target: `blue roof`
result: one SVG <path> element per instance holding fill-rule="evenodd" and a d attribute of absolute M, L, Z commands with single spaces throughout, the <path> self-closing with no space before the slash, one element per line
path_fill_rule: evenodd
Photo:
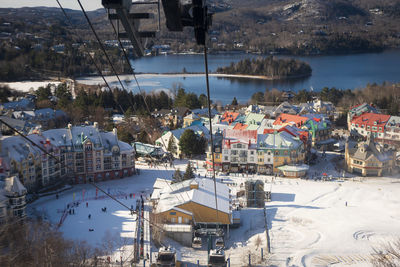
<path fill-rule="evenodd" d="M 31 110 L 35 107 L 34 103 L 30 100 L 26 98 L 23 98 L 22 100 L 4 103 L 2 104 L 4 109 L 23 110 Z"/>
<path fill-rule="evenodd" d="M 204 108 L 200 109 L 196 109 L 192 110 L 192 113 L 198 115 L 207 115 L 208 117 L 208 108 Z M 218 114 L 219 114 L 218 111 L 213 108 L 212 107 L 211 112 L 212 117 Z"/>
<path fill-rule="evenodd" d="M 194 131 L 195 133 L 199 134 L 204 133 L 205 136 L 208 140 L 209 138 L 209 132 L 208 128 L 207 128 L 201 124 L 202 125 L 194 125 L 184 128 L 177 129 L 170 132 L 178 139 L 180 139 L 185 130 L 190 129 Z"/>

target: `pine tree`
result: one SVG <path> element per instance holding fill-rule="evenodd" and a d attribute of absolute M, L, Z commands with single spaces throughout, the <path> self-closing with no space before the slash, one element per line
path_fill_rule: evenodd
<path fill-rule="evenodd" d="M 175 142 L 174 137 L 172 134 L 169 140 L 167 149 L 171 154 L 175 154 L 176 152 L 176 147 L 177 149 Z"/>
<path fill-rule="evenodd" d="M 238 104 L 236 97 L 234 97 L 232 101 L 231 105 L 235 106 L 239 105 Z"/>
<path fill-rule="evenodd" d="M 194 178 L 195 176 L 191 165 L 190 162 L 188 162 L 185 173 L 183 177 L 183 180 L 186 180 Z"/>
<path fill-rule="evenodd" d="M 173 183 L 177 183 L 183 181 L 183 178 L 181 173 L 179 169 L 176 169 L 175 173 L 174 171 L 173 179 Z"/>

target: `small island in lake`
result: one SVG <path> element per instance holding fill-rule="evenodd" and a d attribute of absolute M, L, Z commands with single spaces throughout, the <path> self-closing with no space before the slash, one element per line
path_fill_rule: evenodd
<path fill-rule="evenodd" d="M 216 70 L 216 73 L 221 74 L 240 76 L 256 76 L 260 78 L 275 80 L 275 79 L 298 78 L 310 76 L 312 73 L 312 69 L 308 63 L 299 60 L 289 59 L 278 59 L 270 56 L 265 58 L 249 59 L 245 59 L 240 61 L 236 63 L 231 62 L 230 66 L 225 67 L 221 67 Z"/>

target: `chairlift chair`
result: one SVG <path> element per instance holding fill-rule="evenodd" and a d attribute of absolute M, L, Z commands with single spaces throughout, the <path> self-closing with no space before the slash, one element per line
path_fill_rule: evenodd
<path fill-rule="evenodd" d="M 202 241 L 201 237 L 194 237 L 192 244 L 192 247 L 195 248 L 201 248 L 202 246 Z"/>
<path fill-rule="evenodd" d="M 218 249 L 216 250 L 211 250 L 209 255 L 208 258 L 208 267 L 225 267 L 227 266 L 227 262 L 225 258 L 224 250 L 222 249 Z"/>
<path fill-rule="evenodd" d="M 222 237 L 218 238 L 217 238 L 215 243 L 215 247 L 218 248 L 223 248 L 224 246 L 224 241 Z"/>

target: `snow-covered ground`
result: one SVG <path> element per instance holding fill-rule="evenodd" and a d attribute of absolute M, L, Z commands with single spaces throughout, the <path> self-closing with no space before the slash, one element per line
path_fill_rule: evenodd
<path fill-rule="evenodd" d="M 266 203 L 271 251 L 270 264 L 277 266 L 312 266 L 340 265 L 369 266 L 369 259 L 374 247 L 378 247 L 400 236 L 400 178 L 362 178 L 355 177 L 344 180 L 320 181 L 296 179 L 274 178 L 270 176 L 241 177 L 233 176 L 229 177 L 223 176 L 224 181 L 235 183 L 234 189 L 238 189 L 241 183 L 248 179 L 255 178 L 262 179 L 269 183 L 272 190 L 272 202 Z M 134 218 L 120 205 L 109 199 L 95 199 L 95 189 L 90 185 L 80 185 L 62 193 L 58 199 L 53 196 L 45 197 L 33 203 L 30 207 L 40 211 L 46 211 L 48 219 L 55 223 L 59 222 L 62 215 L 56 211 L 65 207 L 67 203 L 72 202 L 74 192 L 76 200 L 82 199 L 82 190 L 85 189 L 85 201 L 75 211 L 75 215 L 68 215 L 60 229 L 67 238 L 82 239 L 95 246 L 101 244 L 104 238 L 112 236 L 126 237 L 125 241 L 131 246 L 135 228 Z M 245 208 L 241 212 L 242 227 L 230 230 L 230 238 L 226 242 L 226 255 L 230 257 L 232 266 L 243 266 L 248 260 L 248 254 L 251 253 L 252 260 L 259 260 L 261 248 L 266 249 L 266 236 L 263 209 Z M 170 178 L 175 170 L 168 168 L 149 168 L 145 166 L 138 166 L 141 170 L 141 174 L 124 179 L 98 183 L 101 188 L 121 197 L 128 193 L 127 200 L 123 197 L 119 199 L 128 206 L 136 204 L 136 200 L 128 196 L 133 192 L 136 198 L 141 194 L 150 194 L 152 185 L 157 177 Z M 168 241 L 180 251 L 184 262 L 206 264 L 207 253 L 205 243 L 201 249 L 186 248 L 172 241 Z M 335 177 L 341 176 L 341 172 L 337 172 L 331 161 L 335 154 L 327 154 L 327 160 L 322 159 L 317 165 L 311 167 L 310 174 L 320 175 L 324 172 Z M 177 165 L 181 171 L 185 171 L 185 161 Z M 101 211 L 101 207 L 107 207 L 107 214 Z M 197 172 L 204 176 L 205 170 L 201 169 Z M 95 230 L 89 233 L 89 227 Z M 89 212 L 93 218 L 88 219 Z M 259 263 L 259 267 L 267 264 Z"/>
<path fill-rule="evenodd" d="M 48 85 L 49 84 L 53 84 L 57 85 L 61 83 L 56 81 L 52 81 L 48 80 L 50 81 L 29 81 L 17 82 L 1 83 L 1 85 L 7 85 L 12 89 L 23 92 L 29 92 L 32 90 L 36 90 L 40 87 L 44 87 Z"/>

